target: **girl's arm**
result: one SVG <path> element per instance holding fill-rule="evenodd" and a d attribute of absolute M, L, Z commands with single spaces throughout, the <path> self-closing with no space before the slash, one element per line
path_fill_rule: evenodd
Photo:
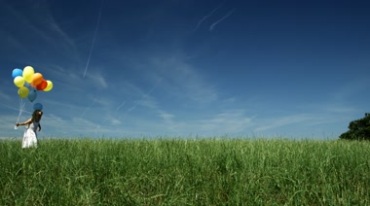
<path fill-rule="evenodd" d="M 38 131 L 42 130 L 41 129 L 41 125 L 40 122 L 38 126 L 39 130 Z"/>
<path fill-rule="evenodd" d="M 32 118 L 29 119 L 24 122 L 20 123 L 16 123 L 17 128 L 19 126 L 24 126 L 32 123 Z"/>

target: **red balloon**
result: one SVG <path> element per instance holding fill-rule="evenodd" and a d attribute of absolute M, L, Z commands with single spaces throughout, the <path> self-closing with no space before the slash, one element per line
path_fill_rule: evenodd
<path fill-rule="evenodd" d="M 44 90 L 47 86 L 48 85 L 47 81 L 43 79 L 41 82 L 41 84 L 40 82 L 37 86 L 36 84 L 36 89 L 39 90 Z"/>

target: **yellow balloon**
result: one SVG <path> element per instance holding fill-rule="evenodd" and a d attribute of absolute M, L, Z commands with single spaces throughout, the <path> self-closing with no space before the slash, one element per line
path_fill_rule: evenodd
<path fill-rule="evenodd" d="M 24 86 L 25 81 L 23 77 L 22 76 L 19 76 L 15 77 L 13 81 L 16 86 L 19 87 L 19 88 Z"/>
<path fill-rule="evenodd" d="M 24 98 L 26 98 L 27 97 L 29 93 L 29 89 L 26 87 L 21 87 L 18 89 L 18 93 L 19 97 Z"/>
<path fill-rule="evenodd" d="M 42 91 L 44 91 L 47 92 L 51 90 L 52 90 L 53 86 L 53 82 L 49 80 L 46 80 L 47 84 L 46 88 Z"/>
<path fill-rule="evenodd" d="M 26 66 L 23 70 L 23 71 L 22 75 L 26 82 L 31 83 L 32 81 L 33 76 L 35 72 L 33 67 L 30 66 Z"/>

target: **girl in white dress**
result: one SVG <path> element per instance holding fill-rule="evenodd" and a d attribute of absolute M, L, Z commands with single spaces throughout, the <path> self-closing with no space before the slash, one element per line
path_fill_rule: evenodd
<path fill-rule="evenodd" d="M 37 131 L 40 131 L 41 129 L 41 125 L 40 123 L 43 112 L 40 110 L 35 110 L 32 115 L 32 117 L 24 122 L 20 123 L 16 123 L 16 126 L 26 126 L 27 128 L 24 133 L 23 139 L 22 142 L 22 148 L 26 148 L 37 147 Z"/>

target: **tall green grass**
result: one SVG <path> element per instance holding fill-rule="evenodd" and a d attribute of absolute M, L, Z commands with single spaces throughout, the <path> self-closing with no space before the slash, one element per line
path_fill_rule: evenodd
<path fill-rule="evenodd" d="M 0 205 L 370 205 L 370 142 L 290 140 L 265 140 L 217 139 L 184 140 L 179 139 L 103 140 L 88 140 L 44 140 L 38 149 L 22 149 L 19 141 L 0 141 Z"/>

